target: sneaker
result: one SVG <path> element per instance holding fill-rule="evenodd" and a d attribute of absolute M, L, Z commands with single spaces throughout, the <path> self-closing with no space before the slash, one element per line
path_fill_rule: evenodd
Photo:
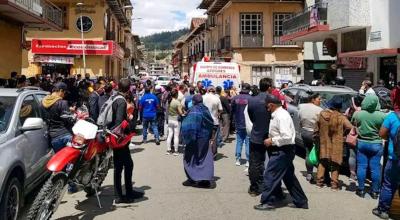
<path fill-rule="evenodd" d="M 245 165 L 247 167 L 249 167 L 249 162 L 247 161 Z"/>
<path fill-rule="evenodd" d="M 179 156 L 180 155 L 176 152 L 172 154 L 175 156 Z"/>
<path fill-rule="evenodd" d="M 376 208 L 372 210 L 372 213 L 376 216 L 382 219 L 389 219 L 389 216 L 388 212 L 382 211 L 378 209 L 380 208 Z"/>
<path fill-rule="evenodd" d="M 306 180 L 311 183 L 312 181 L 313 183 L 313 175 L 312 174 L 308 174 L 307 173 Z"/>
<path fill-rule="evenodd" d="M 373 193 L 370 193 L 371 198 L 377 200 L 379 197 L 379 193 L 375 192 L 371 192 Z"/>
<path fill-rule="evenodd" d="M 244 171 L 245 172 L 248 174 L 249 170 L 248 166 Z"/>
<path fill-rule="evenodd" d="M 142 140 L 142 144 L 147 144 L 147 140 Z"/>
<path fill-rule="evenodd" d="M 357 182 L 357 175 L 355 173 L 351 173 L 350 178 L 349 176 L 349 181 L 352 182 Z"/>
<path fill-rule="evenodd" d="M 235 166 L 240 166 L 241 164 L 240 159 L 237 159 L 235 164 L 237 165 Z"/>
<path fill-rule="evenodd" d="M 158 140 L 156 140 L 156 145 L 160 145 L 160 141 Z"/>
<path fill-rule="evenodd" d="M 361 198 L 365 198 L 365 196 L 366 192 L 363 190 L 357 189 L 356 191 L 356 195 L 360 197 Z"/>
<path fill-rule="evenodd" d="M 171 151 L 167 151 L 166 154 L 167 155 L 171 155 L 172 152 Z"/>

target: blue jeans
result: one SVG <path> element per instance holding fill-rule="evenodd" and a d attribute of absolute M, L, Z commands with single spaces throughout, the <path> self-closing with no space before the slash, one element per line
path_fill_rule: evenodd
<path fill-rule="evenodd" d="M 154 134 L 156 141 L 159 141 L 158 124 L 156 118 L 156 117 L 152 118 L 143 118 L 143 140 L 147 141 L 147 134 L 149 125 L 150 123 L 150 128 L 151 128 Z"/>
<path fill-rule="evenodd" d="M 243 144 L 245 144 L 245 148 L 246 158 L 248 162 L 249 160 L 249 137 L 245 128 L 241 129 L 237 129 L 236 134 L 236 154 L 235 152 L 236 159 L 240 159 L 241 157 L 242 148 Z"/>
<path fill-rule="evenodd" d="M 51 144 L 55 153 L 56 153 L 66 146 L 68 142 L 70 142 L 72 139 L 72 135 L 70 134 L 65 134 L 67 135 L 60 136 L 55 138 L 51 140 Z"/>
<path fill-rule="evenodd" d="M 378 208 L 380 211 L 389 212 L 390 208 L 391 208 L 392 200 L 396 191 L 398 188 L 400 181 L 400 160 L 395 160 L 389 159 L 386 165 L 384 172 L 384 176 L 382 184 L 381 192 L 380 192 Z"/>
<path fill-rule="evenodd" d="M 371 177 L 372 181 L 371 188 L 371 192 L 378 193 L 380 189 L 381 167 L 380 161 L 383 154 L 383 147 L 381 143 L 371 143 L 358 140 L 357 148 L 357 167 L 358 189 L 363 191 L 365 187 L 365 182 L 367 169 L 369 164 L 371 172 Z"/>

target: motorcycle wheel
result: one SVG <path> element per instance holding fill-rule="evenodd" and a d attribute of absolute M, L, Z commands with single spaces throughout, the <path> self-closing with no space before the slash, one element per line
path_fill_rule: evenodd
<path fill-rule="evenodd" d="M 102 163 L 98 169 L 96 176 L 98 182 L 97 183 L 98 189 L 96 190 L 101 190 L 98 188 L 100 188 L 106 177 L 110 168 L 111 168 L 112 160 L 111 158 L 105 159 Z M 95 195 L 95 190 L 92 186 L 88 186 L 84 188 L 84 190 L 86 193 L 86 197 L 90 197 L 94 195 Z"/>
<path fill-rule="evenodd" d="M 40 191 L 28 213 L 27 220 L 49 220 L 53 214 L 54 214 L 58 207 L 66 190 L 67 179 L 65 175 L 61 173 L 53 175 L 45 184 Z"/>

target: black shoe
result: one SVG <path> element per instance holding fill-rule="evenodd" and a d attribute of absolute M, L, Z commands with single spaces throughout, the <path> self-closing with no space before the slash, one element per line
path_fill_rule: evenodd
<path fill-rule="evenodd" d="M 365 198 L 365 194 L 366 194 L 364 190 L 361 190 L 357 189 L 356 191 L 356 195 L 357 195 L 362 198 Z"/>
<path fill-rule="evenodd" d="M 147 140 L 142 140 L 142 144 L 147 144 Z"/>
<path fill-rule="evenodd" d="M 181 184 L 184 186 L 188 186 L 188 187 L 196 185 L 195 184 L 195 182 L 189 179 L 185 181 Z"/>
<path fill-rule="evenodd" d="M 302 205 L 297 205 L 293 203 L 290 203 L 286 205 L 291 208 L 305 209 L 309 209 L 308 204 L 306 203 Z"/>
<path fill-rule="evenodd" d="M 270 211 L 275 210 L 276 207 L 272 205 L 266 204 L 258 204 L 260 205 L 256 205 L 255 204 L 254 209 L 262 211 Z"/>
<path fill-rule="evenodd" d="M 249 189 L 248 192 L 248 194 L 252 197 L 256 197 L 260 195 L 261 193 L 257 191 L 253 191 Z"/>
<path fill-rule="evenodd" d="M 209 181 L 200 181 L 196 183 L 195 186 L 195 187 L 200 188 L 210 188 L 211 186 L 211 182 Z"/>
<path fill-rule="evenodd" d="M 160 145 L 160 141 L 158 140 L 156 140 L 156 145 Z"/>
<path fill-rule="evenodd" d="M 376 200 L 377 199 L 379 198 L 379 193 L 373 192 L 374 193 L 370 193 L 371 198 Z"/>
<path fill-rule="evenodd" d="M 376 208 L 372 210 L 372 213 L 376 216 L 382 219 L 389 219 L 389 215 L 388 212 L 385 212 L 378 209 L 380 208 Z"/>
<path fill-rule="evenodd" d="M 127 194 L 127 198 L 134 200 L 137 199 L 143 198 L 145 193 L 144 192 L 136 191 L 134 190 L 133 192 L 128 195 Z"/>
<path fill-rule="evenodd" d="M 125 198 L 127 197 L 119 197 L 115 199 L 115 204 L 119 204 L 123 203 L 128 204 L 134 202 L 130 199 Z"/>

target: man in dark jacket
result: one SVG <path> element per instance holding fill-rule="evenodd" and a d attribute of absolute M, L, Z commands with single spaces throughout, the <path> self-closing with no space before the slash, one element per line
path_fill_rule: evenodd
<path fill-rule="evenodd" d="M 247 161 L 246 166 L 247 168 L 249 165 L 249 136 L 247 135 L 244 111 L 251 97 L 249 94 L 251 87 L 249 84 L 245 83 L 242 85 L 242 89 L 239 95 L 234 97 L 231 102 L 232 108 L 232 113 L 235 120 L 236 134 L 236 150 L 235 154 L 236 160 L 236 165 L 239 166 L 241 165 L 241 155 L 243 143 L 245 146 L 246 157 Z"/>
<path fill-rule="evenodd" d="M 128 143 L 127 145 L 122 148 L 117 149 L 113 150 L 114 158 L 114 186 L 116 197 L 115 203 L 129 203 L 138 198 L 143 197 L 143 193 L 134 191 L 132 185 L 133 160 L 132 160 Z M 106 126 L 111 130 L 121 125 L 124 120 L 128 120 L 127 111 L 127 101 L 121 98 L 115 100 L 112 105 L 113 114 L 112 119 L 112 123 Z M 121 79 L 118 85 L 118 95 L 127 96 L 130 90 L 130 79 Z M 121 181 L 123 168 L 124 170 L 124 174 L 126 195 L 124 196 L 122 192 L 122 188 Z"/>
<path fill-rule="evenodd" d="M 228 98 L 222 95 L 222 87 L 218 86 L 216 88 L 216 92 L 220 99 L 223 109 L 223 110 L 220 116 L 220 137 L 222 142 L 226 142 L 229 136 L 230 120 L 231 109 L 230 102 Z"/>
<path fill-rule="evenodd" d="M 53 89 L 53 93 L 45 97 L 42 101 L 42 105 L 44 108 L 46 110 L 49 124 L 49 134 L 51 143 L 54 151 L 57 152 L 63 148 L 70 141 L 72 137 L 71 130 L 72 124 L 66 119 L 61 118 L 61 115 L 68 113 L 74 109 L 70 109 L 66 100 L 64 100 L 65 94 L 67 90 L 67 85 L 61 82 L 56 84 L 55 84 Z"/>
<path fill-rule="evenodd" d="M 157 97 L 160 104 L 159 103 L 159 107 L 157 110 L 157 115 L 156 117 L 158 130 L 160 138 L 161 139 L 165 138 L 164 137 L 164 131 L 165 117 L 166 107 L 167 106 L 163 105 L 164 101 L 163 98 L 163 94 L 161 86 L 157 85 L 156 87 L 155 85 L 155 94 Z"/>
<path fill-rule="evenodd" d="M 89 102 L 89 114 L 91 118 L 96 122 L 99 115 L 100 110 L 99 105 L 99 100 L 102 95 L 103 95 L 104 91 L 104 85 L 98 82 L 97 81 L 94 85 L 94 91 L 90 94 L 88 104 Z"/>
<path fill-rule="evenodd" d="M 249 117 L 253 124 L 252 131 L 250 137 L 250 146 L 249 171 L 250 187 L 248 193 L 252 196 L 258 196 L 263 190 L 263 175 L 265 166 L 266 154 L 266 148 L 264 145 L 264 140 L 268 138 L 269 130 L 269 126 L 271 118 L 271 113 L 265 108 L 268 95 L 273 91 L 273 83 L 272 79 L 268 78 L 264 78 L 260 80 L 259 86 L 260 92 L 257 96 L 255 96 L 249 99 L 248 109 Z M 283 196 L 280 186 L 275 188 L 280 191 L 274 194 Z"/>

